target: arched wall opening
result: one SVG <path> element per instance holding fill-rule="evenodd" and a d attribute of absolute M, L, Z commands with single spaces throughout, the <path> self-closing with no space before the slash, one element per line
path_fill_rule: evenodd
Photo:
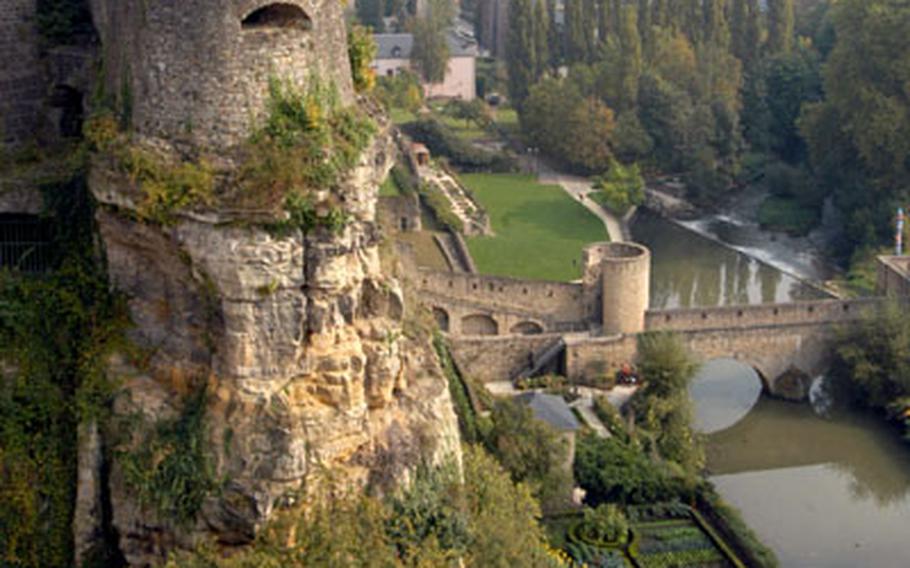
<path fill-rule="evenodd" d="M 524 335 L 538 335 L 543 333 L 544 329 L 540 324 L 532 321 L 523 321 L 512 326 L 509 333 Z"/>
<path fill-rule="evenodd" d="M 751 410 L 759 400 L 766 387 L 763 377 L 752 365 L 732 358 L 719 358 L 706 361 L 696 374 L 689 387 L 689 394 L 694 403 L 695 417 L 694 424 L 696 429 L 704 433 L 713 433 L 730 427 L 742 420 Z"/>
<path fill-rule="evenodd" d="M 249 30 L 286 29 L 308 30 L 312 29 L 312 21 L 303 9 L 293 4 L 285 3 L 272 3 L 255 10 L 245 17 L 242 22 L 242 29 Z"/>
<path fill-rule="evenodd" d="M 432 313 L 434 318 L 440 330 L 444 332 L 450 332 L 450 317 L 447 311 L 442 308 L 436 307 L 432 307 Z"/>
<path fill-rule="evenodd" d="M 499 331 L 498 323 L 490 316 L 485 314 L 474 314 L 462 318 L 461 325 L 461 331 L 462 335 L 487 336 L 493 336 L 498 335 Z"/>
<path fill-rule="evenodd" d="M 84 94 L 79 90 L 67 85 L 55 85 L 49 99 L 49 105 L 59 111 L 58 134 L 63 138 L 81 138 L 84 115 Z"/>

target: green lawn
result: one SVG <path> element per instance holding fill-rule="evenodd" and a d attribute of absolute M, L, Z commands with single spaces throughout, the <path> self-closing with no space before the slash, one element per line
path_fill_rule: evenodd
<path fill-rule="evenodd" d="M 416 120 L 415 115 L 407 109 L 392 107 L 389 111 L 390 118 L 395 125 L 402 125 Z"/>
<path fill-rule="evenodd" d="M 531 176 L 511 174 L 465 174 L 462 179 L 489 213 L 496 237 L 472 237 L 467 239 L 470 251 L 480 271 L 487 274 L 544 280 L 571 281 L 581 277 L 581 251 L 588 243 L 609 239 L 602 222 L 581 205 L 573 200 L 558 186 L 538 184 Z"/>

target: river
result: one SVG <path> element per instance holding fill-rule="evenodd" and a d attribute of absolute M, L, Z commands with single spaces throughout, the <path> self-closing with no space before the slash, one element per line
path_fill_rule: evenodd
<path fill-rule="evenodd" d="M 814 568 L 865 567 L 910 567 L 910 545 L 907 538 L 910 522 L 910 449 L 883 419 L 855 409 L 835 407 L 826 417 L 817 415 L 811 405 L 782 402 L 762 395 L 760 382 L 754 370 L 733 360 L 708 361 L 696 378 L 690 391 L 696 407 L 696 426 L 707 434 L 708 471 L 720 494 L 739 509 L 761 539 L 776 551 L 783 567 Z M 631 227 L 634 239 L 651 247 L 653 256 L 652 303 L 654 307 L 712 306 L 739 303 L 759 303 L 821 297 L 821 293 L 797 278 L 656 217 L 644 215 Z"/>
<path fill-rule="evenodd" d="M 769 264 L 723 246 L 688 229 L 674 224 L 650 213 L 640 213 L 631 227 L 633 240 L 650 247 L 652 254 L 651 306 L 655 308 L 703 307 L 737 304 L 771 303 L 823 297 L 824 293 L 793 276 L 775 268 Z"/>

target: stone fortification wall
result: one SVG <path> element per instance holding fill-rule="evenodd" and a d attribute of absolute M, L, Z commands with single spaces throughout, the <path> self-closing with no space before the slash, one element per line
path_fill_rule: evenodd
<path fill-rule="evenodd" d="M 139 134 L 187 142 L 212 149 L 234 145 L 245 138 L 265 111 L 270 77 L 289 79 L 303 88 L 317 78 L 335 84 L 344 102 L 354 101 L 341 3 L 336 0 L 285 0 L 280 3 L 256 0 L 92 0 L 93 16 L 103 44 L 107 92 L 118 96 L 121 106 L 132 111 L 132 126 Z M 275 10 L 264 17 L 250 16 L 262 8 Z"/>
<path fill-rule="evenodd" d="M 44 93 L 43 80 L 39 61 L 38 40 L 35 23 L 36 0 L 5 0 L 0 11 L 0 146 L 20 143 L 34 137 L 39 124 L 40 106 Z"/>
<path fill-rule="evenodd" d="M 671 331 L 687 331 L 721 329 L 734 330 L 738 328 L 757 327 L 765 327 L 843 322 L 857 319 L 881 303 L 878 299 L 842 300 L 825 300 L 778 304 L 747 306 L 736 306 L 702 309 L 650 310 L 646 315 L 646 329 L 650 331 L 664 330 Z"/>
<path fill-rule="evenodd" d="M 877 280 L 877 292 L 881 295 L 896 298 L 906 298 L 910 297 L 910 257 L 906 257 L 884 256 L 879 258 Z"/>
<path fill-rule="evenodd" d="M 606 337 L 587 337 L 567 340 L 566 357 L 566 376 L 575 381 L 595 383 L 606 377 L 611 377 L 622 364 L 634 362 L 637 350 L 637 338 L 632 335 L 619 335 Z"/>
<path fill-rule="evenodd" d="M 559 334 L 550 334 L 546 335 L 522 336 L 510 336 L 487 338 L 451 338 L 450 345 L 452 356 L 462 373 L 482 382 L 504 381 L 509 380 L 513 372 L 527 365 L 533 355 L 559 336 Z"/>
<path fill-rule="evenodd" d="M 542 319 L 557 319 L 561 321 L 583 321 L 587 319 L 583 299 L 583 288 L 582 284 L 523 280 L 501 277 L 472 274 L 460 274 L 427 270 L 421 270 L 416 276 L 416 284 L 420 292 L 430 293 L 436 298 L 444 298 L 484 307 L 493 312 L 499 311 L 535 314 Z"/>

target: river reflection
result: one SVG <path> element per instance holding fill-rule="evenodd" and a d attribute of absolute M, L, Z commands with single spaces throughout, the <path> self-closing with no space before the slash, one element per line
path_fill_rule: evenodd
<path fill-rule="evenodd" d="M 709 470 L 720 493 L 741 510 L 746 520 L 778 554 L 783 566 L 853 567 L 860 566 L 910 566 L 910 547 L 907 542 L 907 528 L 910 524 L 910 450 L 895 432 L 878 417 L 862 412 L 841 409 L 825 419 L 816 416 L 808 405 L 798 405 L 762 397 L 750 413 L 732 427 L 709 436 L 707 449 Z"/>
<path fill-rule="evenodd" d="M 649 247 L 652 253 L 651 306 L 655 308 L 693 307 L 782 302 L 822 297 L 821 293 L 796 279 L 750 257 L 722 246 L 710 240 L 649 213 L 645 212 L 638 216 L 631 228 L 633 240 Z"/>

